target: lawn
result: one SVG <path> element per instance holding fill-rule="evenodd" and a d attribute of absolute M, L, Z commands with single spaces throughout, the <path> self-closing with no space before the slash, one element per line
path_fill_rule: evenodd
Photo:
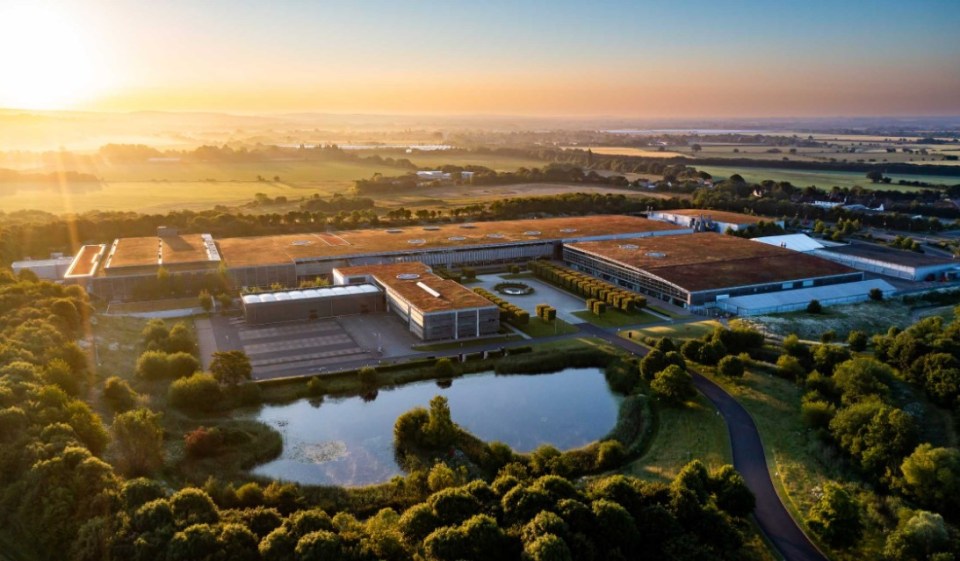
<path fill-rule="evenodd" d="M 599 317 L 591 312 L 584 310 L 572 312 L 573 315 L 599 327 L 606 328 L 617 328 L 634 325 L 663 321 L 662 319 L 642 311 L 636 312 L 624 312 L 620 310 L 607 308 L 609 309 Z"/>
<path fill-rule="evenodd" d="M 798 170 L 771 168 L 711 166 L 698 166 L 695 161 L 689 164 L 695 166 L 698 170 L 707 172 L 717 178 L 725 178 L 736 173 L 742 176 L 747 182 L 758 183 L 767 179 L 779 182 L 787 181 L 798 187 L 814 185 L 828 190 L 834 186 L 851 188 L 856 185 L 863 187 L 890 190 L 917 191 L 917 187 L 896 185 L 897 180 L 919 181 L 935 184 L 944 184 L 949 185 L 960 184 L 960 176 L 913 175 L 907 174 L 885 174 L 892 178 L 892 184 L 874 185 L 865 177 L 865 173 L 823 170 Z"/>
<path fill-rule="evenodd" d="M 802 311 L 764 316 L 756 316 L 747 319 L 748 323 L 762 326 L 764 330 L 781 335 L 796 334 L 802 339 L 819 340 L 819 336 L 825 331 L 833 329 L 842 339 L 852 330 L 860 330 L 870 334 L 886 332 L 890 326 L 905 327 L 916 321 L 916 314 L 909 305 L 896 301 L 885 301 L 879 302 L 869 301 L 851 305 L 827 307 L 822 314 L 812 314 Z"/>
<path fill-rule="evenodd" d="M 466 350 L 475 345 L 484 345 L 494 343 L 501 343 L 519 340 L 521 337 L 515 334 L 473 339 L 465 341 L 456 341 L 440 343 L 420 345 L 416 345 L 412 347 L 415 351 L 438 351 L 462 348 Z"/>
<path fill-rule="evenodd" d="M 676 340 L 696 339 L 711 332 L 717 327 L 721 325 L 717 320 L 706 320 L 704 321 L 657 326 L 620 332 L 621 337 L 636 339 L 640 337 L 669 337 Z"/>
<path fill-rule="evenodd" d="M 537 317 L 531 317 L 527 325 L 518 326 L 514 326 L 519 330 L 528 335 L 535 338 L 575 333 L 579 331 L 576 327 L 562 320 L 558 319 L 548 323 Z"/>
<path fill-rule="evenodd" d="M 675 476 L 683 466 L 695 459 L 700 459 L 709 469 L 733 462 L 726 424 L 713 406 L 702 396 L 698 394 L 696 399 L 689 401 L 683 407 L 657 406 L 658 421 L 657 432 L 649 448 L 644 455 L 624 468 L 624 473 L 654 481 L 667 482 Z"/>

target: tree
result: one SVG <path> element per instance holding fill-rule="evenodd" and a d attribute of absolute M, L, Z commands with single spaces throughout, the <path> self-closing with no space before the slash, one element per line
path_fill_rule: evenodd
<path fill-rule="evenodd" d="M 168 401 L 175 407 L 183 409 L 203 411 L 209 411 L 218 407 L 222 396 L 220 385 L 212 375 L 198 372 L 194 375 L 176 380 L 171 384 L 168 390 Z"/>
<path fill-rule="evenodd" d="M 896 561 L 934 561 L 940 559 L 947 561 L 953 559 L 953 555 L 947 555 L 936 557 L 937 553 L 948 553 L 951 549 L 951 536 L 948 528 L 941 515 L 925 511 L 918 511 L 908 519 L 902 521 L 897 530 L 888 536 L 884 549 L 884 555 L 889 559 Z"/>
<path fill-rule="evenodd" d="M 914 418 L 905 412 L 874 399 L 859 402 L 841 409 L 830 422 L 830 431 L 839 446 L 855 460 L 863 472 L 876 478 L 891 479 L 898 472 L 904 457 L 914 450 L 918 436 L 918 428 Z"/>
<path fill-rule="evenodd" d="M 237 350 L 219 351 L 212 354 L 213 359 L 210 366 L 210 370 L 216 380 L 221 383 L 229 385 L 235 385 L 243 381 L 250 379 L 252 374 L 252 367 L 249 358 L 244 351 Z"/>
<path fill-rule="evenodd" d="M 879 288 L 873 288 L 869 291 L 868 295 L 871 300 L 878 301 L 882 301 L 884 296 L 883 295 L 883 291 Z"/>
<path fill-rule="evenodd" d="M 448 402 L 446 398 L 438 395 L 430 400 L 429 418 L 423 430 L 426 443 L 436 448 L 441 448 L 449 446 L 455 441 L 457 434 L 457 427 L 452 421 Z"/>
<path fill-rule="evenodd" d="M 720 360 L 717 366 L 717 372 L 726 377 L 735 378 L 739 378 L 743 377 L 745 369 L 743 361 L 738 356 L 729 355 Z"/>
<path fill-rule="evenodd" d="M 198 296 L 198 302 L 204 311 L 208 313 L 213 310 L 214 301 L 212 296 L 206 289 L 201 290 Z"/>
<path fill-rule="evenodd" d="M 867 345 L 868 339 L 867 335 L 865 332 L 857 330 L 852 330 L 848 335 L 847 341 L 849 349 L 855 352 L 861 352 L 865 350 Z"/>
<path fill-rule="evenodd" d="M 860 505 L 840 484 L 829 482 L 823 486 L 823 494 L 810 510 L 808 521 L 811 528 L 832 546 L 845 548 L 853 546 L 861 539 L 863 531 L 863 524 L 860 512 Z"/>
<path fill-rule="evenodd" d="M 668 363 L 663 352 L 657 349 L 653 349 L 641 361 L 639 366 L 641 375 L 647 381 L 653 380 L 657 373 L 667 367 Z"/>
<path fill-rule="evenodd" d="M 866 178 L 869 179 L 874 183 L 879 183 L 883 178 L 883 173 L 878 170 L 871 170 L 866 173 Z"/>
<path fill-rule="evenodd" d="M 669 365 L 657 374 L 651 385 L 652 390 L 667 401 L 674 403 L 681 403 L 693 395 L 694 393 L 692 378 L 689 373 L 675 365 Z"/>
<path fill-rule="evenodd" d="M 116 415 L 113 422 L 114 442 L 122 470 L 129 475 L 147 475 L 159 469 L 163 462 L 163 431 L 160 425 L 160 414 L 142 408 Z"/>
<path fill-rule="evenodd" d="M 822 314 L 822 306 L 818 300 L 812 299 L 808 304 L 806 309 L 807 313 L 814 314 Z"/>
<path fill-rule="evenodd" d="M 865 357 L 859 357 L 839 364 L 835 369 L 833 377 L 836 387 L 840 391 L 842 400 L 844 404 L 856 403 L 872 396 L 885 396 L 889 390 L 883 380 L 892 379 L 894 375 L 893 370 L 888 366 L 874 359 Z"/>
<path fill-rule="evenodd" d="M 913 497 L 920 503 L 930 508 L 945 509 L 947 513 L 956 512 L 960 505 L 960 450 L 953 448 L 935 448 L 929 443 L 923 443 L 909 456 L 904 461 L 900 468 L 903 475 L 902 487 L 907 494 Z"/>

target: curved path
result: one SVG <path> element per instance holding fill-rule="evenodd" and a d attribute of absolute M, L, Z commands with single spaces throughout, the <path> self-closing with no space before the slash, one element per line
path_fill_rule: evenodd
<path fill-rule="evenodd" d="M 734 398 L 719 386 L 698 373 L 693 373 L 694 384 L 715 406 L 727 424 L 733 454 L 734 466 L 743 477 L 747 485 L 756 497 L 755 519 L 765 535 L 773 544 L 786 561 L 827 561 L 827 557 L 810 541 L 791 516 L 777 494 L 768 470 L 761 438 L 752 417 Z M 588 324 L 577 324 L 581 331 L 596 336 L 636 355 L 646 355 L 647 349 L 610 332 Z"/>

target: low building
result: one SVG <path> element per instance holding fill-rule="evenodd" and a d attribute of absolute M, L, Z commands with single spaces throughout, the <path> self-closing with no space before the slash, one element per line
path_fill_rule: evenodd
<path fill-rule="evenodd" d="M 960 278 L 960 261 L 943 257 L 936 257 L 920 253 L 892 248 L 879 245 L 858 242 L 847 245 L 828 247 L 812 252 L 812 254 L 856 269 L 892 277 L 916 281 L 952 281 Z"/>
<path fill-rule="evenodd" d="M 373 284 L 384 292 L 386 303 L 386 309 L 396 314 L 417 337 L 425 341 L 482 337 L 498 333 L 500 312 L 498 306 L 454 281 L 440 278 L 432 273 L 429 267 L 420 263 L 401 263 L 395 264 L 338 268 L 334 270 L 334 283 L 339 286 L 345 286 Z"/>
<path fill-rule="evenodd" d="M 253 325 L 259 325 L 292 321 L 313 320 L 338 316 L 382 312 L 386 309 L 383 294 L 377 287 L 371 284 L 325 287 L 319 288 L 268 292 L 243 295 L 241 299 L 246 323 Z"/>
<path fill-rule="evenodd" d="M 752 238 L 751 241 L 767 244 L 803 253 L 812 252 L 826 247 L 823 243 L 810 237 L 805 234 L 785 234 L 787 235 L 766 236 L 762 237 Z"/>
<path fill-rule="evenodd" d="M 692 229 L 696 232 L 716 232 L 723 233 L 728 230 L 739 231 L 762 222 L 774 223 L 781 227 L 785 226 L 783 220 L 731 212 L 700 209 L 680 209 L 674 210 L 653 211 L 648 214 L 650 219 L 669 223 Z"/>
<path fill-rule="evenodd" d="M 812 300 L 816 300 L 824 307 L 868 301 L 873 290 L 879 290 L 884 298 L 891 296 L 896 292 L 896 288 L 881 279 L 871 279 L 857 282 L 761 294 L 735 297 L 717 301 L 717 307 L 724 312 L 741 316 L 752 316 L 805 310 Z"/>
<path fill-rule="evenodd" d="M 61 254 L 54 254 L 48 259 L 29 259 L 13 262 L 11 266 L 14 273 L 18 274 L 22 271 L 31 271 L 40 279 L 56 281 L 63 279 L 74 259 L 72 256 L 65 257 Z"/>
<path fill-rule="evenodd" d="M 634 291 L 689 308 L 713 307 L 717 301 L 738 296 L 855 282 L 863 279 L 863 273 L 824 259 L 778 247 L 717 233 L 697 233 L 692 235 L 566 244 L 562 257 L 571 267 Z"/>

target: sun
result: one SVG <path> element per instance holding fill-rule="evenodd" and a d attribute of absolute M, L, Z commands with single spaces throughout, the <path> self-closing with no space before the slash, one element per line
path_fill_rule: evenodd
<path fill-rule="evenodd" d="M 67 109 L 93 97 L 102 90 L 104 74 L 93 45 L 85 36 L 87 32 L 80 21 L 61 9 L 13 0 L 15 1 L 0 3 L 0 108 L 49 109 Z"/>

